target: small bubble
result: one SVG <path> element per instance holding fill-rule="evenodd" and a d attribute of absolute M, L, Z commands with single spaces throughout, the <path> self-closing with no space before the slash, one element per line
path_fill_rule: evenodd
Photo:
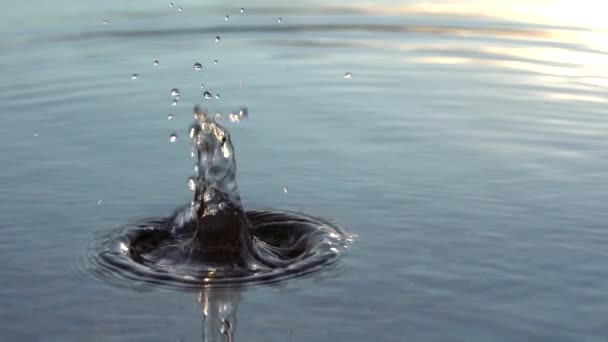
<path fill-rule="evenodd" d="M 280 16 L 277 20 L 277 21 L 279 24 L 282 23 L 282 19 L 283 20 Z"/>
<path fill-rule="evenodd" d="M 174 114 L 169 114 L 167 118 L 168 120 L 172 120 L 174 116 L 172 115 Z"/>
<path fill-rule="evenodd" d="M 173 143 L 177 141 L 177 135 L 178 134 L 174 133 L 170 135 L 169 139 L 170 143 Z"/>
<path fill-rule="evenodd" d="M 215 38 L 215 42 L 219 42 L 221 39 L 221 37 L 220 36 L 216 36 Z"/>
<path fill-rule="evenodd" d="M 206 91 L 205 91 L 203 95 L 205 99 L 212 99 L 213 97 L 213 96 L 210 92 Z"/>
<path fill-rule="evenodd" d="M 176 106 L 178 104 L 178 100 L 176 99 L 175 98 L 172 102 L 172 106 Z"/>
<path fill-rule="evenodd" d="M 216 65 L 220 62 L 217 60 L 218 59 L 214 60 L 214 64 L 216 64 Z"/>
<path fill-rule="evenodd" d="M 158 66 L 159 65 L 159 61 L 157 60 L 156 60 L 153 62 L 154 66 Z"/>
<path fill-rule="evenodd" d="M 171 96 L 174 97 L 179 97 L 180 93 L 178 88 L 173 88 L 171 91 Z"/>
<path fill-rule="evenodd" d="M 102 23 L 107 25 L 108 23 L 109 25 L 109 20 L 105 19 L 100 21 L 102 22 Z"/>
<path fill-rule="evenodd" d="M 215 95 L 215 98 L 219 100 L 220 98 L 220 94 L 219 93 Z"/>
<path fill-rule="evenodd" d="M 240 13 L 244 13 L 245 9 L 244 8 L 240 8 Z"/>
<path fill-rule="evenodd" d="M 225 19 L 227 22 L 230 18 L 230 16 L 229 15 L 225 15 Z"/>
<path fill-rule="evenodd" d="M 135 73 L 133 75 L 132 73 L 131 79 L 134 80 L 138 79 L 139 78 L 139 74 Z"/>
<path fill-rule="evenodd" d="M 189 190 L 194 191 L 196 188 L 196 179 L 193 177 L 189 177 L 187 181 L 187 185 Z"/>
<path fill-rule="evenodd" d="M 347 72 L 344 74 L 344 78 L 347 79 L 353 78 L 352 77 L 352 73 L 351 72 Z"/>
<path fill-rule="evenodd" d="M 197 62 L 197 63 L 194 64 L 194 69 L 198 71 L 201 70 L 202 70 L 202 64 Z"/>

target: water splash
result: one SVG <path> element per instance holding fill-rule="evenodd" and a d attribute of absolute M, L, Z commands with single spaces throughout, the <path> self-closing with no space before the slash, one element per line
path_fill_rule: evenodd
<path fill-rule="evenodd" d="M 93 240 L 95 253 L 90 259 L 95 275 L 122 285 L 129 285 L 132 280 L 182 288 L 200 289 L 201 284 L 232 287 L 246 284 L 275 282 L 316 272 L 334 263 L 352 238 L 337 226 L 321 219 L 293 212 L 270 210 L 245 210 L 242 205 L 236 177 L 236 156 L 229 132 L 215 120 L 216 115 L 211 115 L 205 110 L 195 106 L 193 114 L 194 120 L 189 131 L 196 172 L 187 179 L 187 187 L 195 193 L 189 204 L 176 210 L 171 217 L 144 221 L 120 227 L 113 231 L 104 232 Z M 238 112 L 230 114 L 240 119 L 248 116 L 248 107 L 242 107 Z M 174 133 L 170 138 L 173 143 L 178 138 Z"/>

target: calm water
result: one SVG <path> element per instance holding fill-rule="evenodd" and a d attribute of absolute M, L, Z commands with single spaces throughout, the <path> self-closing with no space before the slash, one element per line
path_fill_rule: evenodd
<path fill-rule="evenodd" d="M 201 101 L 201 82 L 221 100 L 203 100 L 210 110 L 224 112 L 248 105 L 251 119 L 242 124 L 228 124 L 237 153 L 239 186 L 245 207 L 290 209 L 329 218 L 359 236 L 337 266 L 313 277 L 225 294 L 238 307 L 236 341 L 604 341 L 608 335 L 608 213 L 608 37 L 601 3 L 589 1 L 513 1 L 380 1 L 373 5 L 348 1 L 310 2 L 248 1 L 227 5 L 225 1 L 177 1 L 172 9 L 168 1 L 42 2 L 27 0 L 4 4 L 0 19 L 0 166 L 0 340 L 12 341 L 201 341 L 202 308 L 196 292 L 180 292 L 133 283 L 130 288 L 118 287 L 94 278 L 85 259 L 87 242 L 98 232 L 144 217 L 168 215 L 191 196 L 184 182 L 192 170 L 186 134 L 193 104 Z M 182 90 L 178 106 L 171 106 L 171 88 Z M 178 142 L 169 143 L 169 134 L 178 132 Z M 203 71 L 194 71 L 196 61 L 203 65 Z"/>

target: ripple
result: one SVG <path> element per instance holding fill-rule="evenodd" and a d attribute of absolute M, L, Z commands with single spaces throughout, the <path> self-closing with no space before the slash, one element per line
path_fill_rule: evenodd
<path fill-rule="evenodd" d="M 258 267 L 257 271 L 243 268 L 239 269 L 219 270 L 208 263 L 163 264 L 154 260 L 136 250 L 136 245 L 162 238 L 163 234 L 169 234 L 166 228 L 171 220 L 167 218 L 145 219 L 110 229 L 102 229 L 88 242 L 85 250 L 90 251 L 81 266 L 83 271 L 97 280 L 125 288 L 138 288 L 143 284 L 183 290 L 200 290 L 201 286 L 226 287 L 236 287 L 276 283 L 313 274 L 335 264 L 353 238 L 339 227 L 322 219 L 294 212 L 273 210 L 248 210 L 246 215 L 251 224 L 251 234 L 256 248 L 263 253 L 279 250 L 287 257 L 286 261 L 281 267 Z M 255 260 L 250 260 L 249 266 L 256 264 Z"/>

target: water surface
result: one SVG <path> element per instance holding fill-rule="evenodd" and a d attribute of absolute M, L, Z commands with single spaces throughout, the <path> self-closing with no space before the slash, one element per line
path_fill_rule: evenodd
<path fill-rule="evenodd" d="M 359 238 L 335 267 L 313 277 L 214 297 L 239 309 L 235 341 L 298 341 L 603 341 L 608 333 L 607 221 L 608 185 L 608 39 L 602 6 L 592 1 L 541 1 L 535 2 L 460 1 L 298 2 L 255 1 L 229 5 L 220 1 L 176 3 L 181 12 L 164 1 L 83 3 L 60 1 L 42 3 L 31 1 L 12 2 L 0 15 L 0 112 L 3 118 L 0 127 L 0 252 L 4 260 L 0 275 L 0 328 L 2 340 L 41 341 L 201 341 L 202 310 L 198 293 L 167 290 L 135 282 L 129 290 L 97 279 L 83 267 L 87 243 L 96 232 L 144 218 L 168 215 L 191 196 L 184 182 L 192 170 L 186 138 L 169 143 L 171 133 L 185 138 L 193 104 L 201 102 L 213 111 L 227 112 L 246 104 L 252 113 L 248 122 L 228 125 L 239 159 L 238 179 L 244 207 L 254 209 L 273 208 L 299 211 L 337 221 Z M 220 100 L 202 100 L 201 83 Z M 181 89 L 179 104 L 171 106 L 171 88 Z M 201 290 L 201 298 L 216 296 Z"/>

